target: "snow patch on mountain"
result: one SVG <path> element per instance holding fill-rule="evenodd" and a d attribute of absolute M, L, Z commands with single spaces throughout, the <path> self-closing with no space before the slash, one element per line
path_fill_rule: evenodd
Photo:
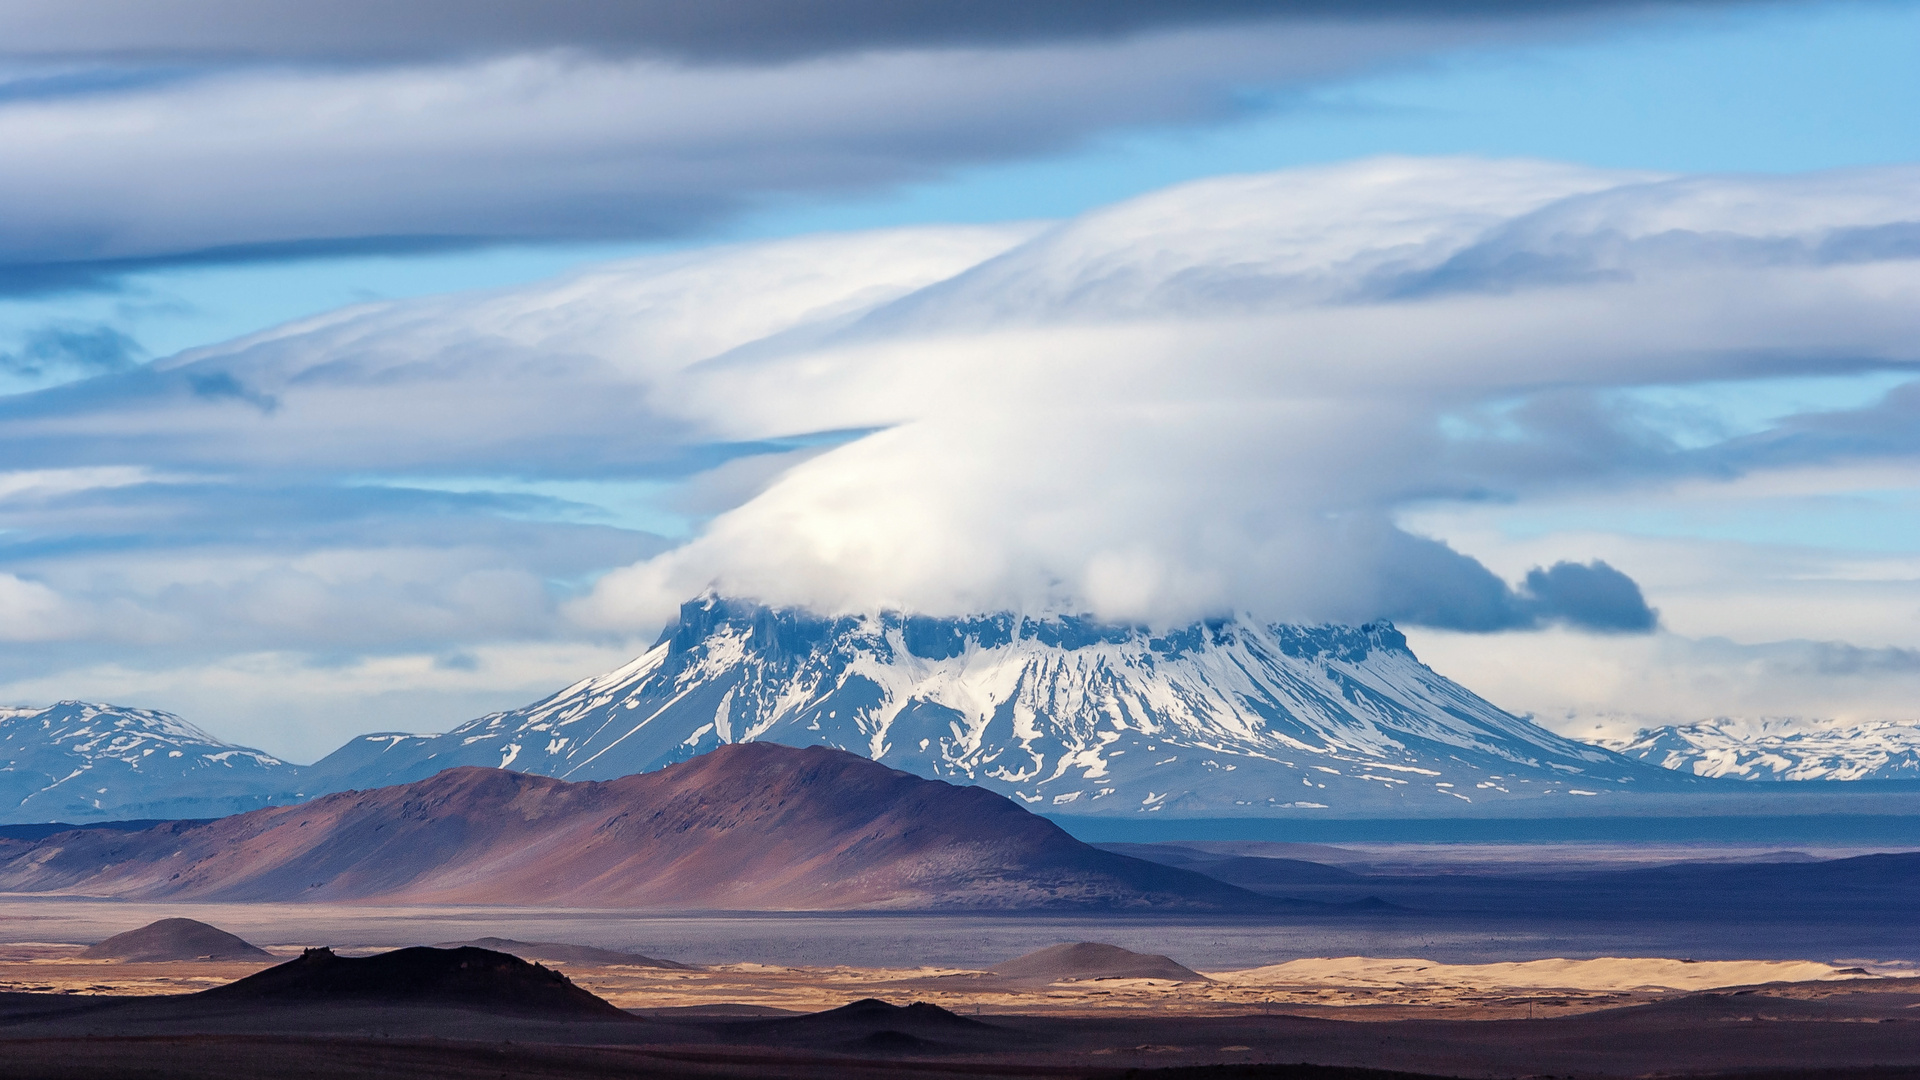
<path fill-rule="evenodd" d="M 1626 757 L 1702 777 L 1724 777 L 1751 780 L 1920 780 L 1920 721 L 1878 721 L 1850 724 L 1784 718 L 1750 719 L 1722 718 L 1697 723 L 1642 729 L 1629 738 L 1600 741 Z"/>

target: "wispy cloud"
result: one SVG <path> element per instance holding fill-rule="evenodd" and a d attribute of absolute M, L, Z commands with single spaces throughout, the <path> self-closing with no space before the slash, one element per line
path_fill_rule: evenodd
<path fill-rule="evenodd" d="M 293 0 L 167 0 L 67 0 L 15 3 L 0 15 L 0 41 L 10 53 L 64 57 L 96 55 L 385 61 L 568 47 L 614 54 L 635 53 L 709 62 L 772 61 L 873 50 L 993 46 L 1112 38 L 1186 27 L 1274 22 L 1511 20 L 1533 15 L 1528 6 L 1505 0 L 1385 0 L 1360 7 L 1334 0 L 1119 0 L 1094 5 L 1065 0 L 749 0 L 693 4 L 662 0 L 498 0 L 482 5 L 446 0 L 339 0 L 322 8 Z M 1625 0 L 1578 0 L 1557 6 L 1563 15 L 1643 8 Z"/>
<path fill-rule="evenodd" d="M 10 351 L 0 351 L 0 375 L 37 380 L 48 376 L 74 378 L 130 368 L 144 358 L 144 350 L 130 336 L 112 326 L 47 326 L 29 332 L 18 347 Z"/>
<path fill-rule="evenodd" d="M 1111 132 L 1218 122 L 1246 116 L 1313 85 L 1459 49 L 1580 34 L 1693 4 L 1580 3 L 1544 10 L 1502 2 L 1294 3 L 889 3 L 843 0 L 827 5 L 751 0 L 719 4 L 562 2 L 313 4 L 86 0 L 69 4 L 12 4 L 0 17 L 0 171 L 0 201 L 19 209 L 0 224 L 0 290 L 25 293 L 101 286 L 130 271 L 169 263 L 292 258 L 507 242 L 699 236 L 769 203 L 866 193 L 939 177 L 957 168 L 1069 151 Z"/>
<path fill-rule="evenodd" d="M 1833 641 L 1797 640 L 1743 643 L 1720 637 L 1698 638 L 1670 635 L 1600 638 L 1551 632 L 1505 640 L 1500 650 L 1487 650 L 1484 641 L 1446 632 L 1416 631 L 1409 638 L 1426 662 L 1461 679 L 1504 708 L 1532 714 L 1543 726 L 1575 737 L 1620 739 L 1644 728 L 1722 717 L 1750 720 L 1796 718 L 1805 726 L 1920 719 L 1913 703 L 1920 690 L 1920 656 L 1911 649 L 1892 647 L 1863 648 Z"/>

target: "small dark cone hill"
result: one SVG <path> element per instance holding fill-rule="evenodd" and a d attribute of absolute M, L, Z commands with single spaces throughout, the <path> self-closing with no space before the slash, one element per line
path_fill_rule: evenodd
<path fill-rule="evenodd" d="M 719 1029 L 723 1041 L 821 1049 L 863 1054 L 910 1055 L 964 1051 L 991 1052 L 1019 1049 L 1033 1042 L 1032 1036 L 1018 1030 L 962 1016 L 931 1003 L 917 1002 L 902 1006 L 871 998 L 822 1012 L 793 1017 L 722 1025 Z"/>
<path fill-rule="evenodd" d="M 1110 944 L 1082 942 L 1054 945 L 994 966 L 994 974 L 1010 981 L 1041 983 L 1103 979 L 1155 979 L 1179 982 L 1205 982 L 1208 978 L 1163 955 L 1136 953 Z"/>
<path fill-rule="evenodd" d="M 360 958 L 341 957 L 327 948 L 307 949 L 301 957 L 197 995 L 200 999 L 225 1004 L 306 1005 L 368 1004 L 460 1007 L 546 1016 L 591 1019 L 631 1018 L 629 1014 L 576 985 L 561 974 L 505 953 L 470 947 L 443 949 L 421 946 Z"/>
<path fill-rule="evenodd" d="M 206 923 L 186 918 L 166 918 L 111 937 L 82 951 L 79 956 L 86 959 L 108 959 L 129 962 L 159 962 L 200 960 L 221 961 L 270 960 L 270 954 L 235 935 Z"/>

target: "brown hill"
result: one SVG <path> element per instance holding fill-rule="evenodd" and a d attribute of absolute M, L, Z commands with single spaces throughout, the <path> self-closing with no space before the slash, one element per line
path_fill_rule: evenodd
<path fill-rule="evenodd" d="M 414 947 L 363 958 L 343 958 L 324 948 L 306 950 L 301 957 L 198 995 L 202 999 L 233 1003 L 321 1005 L 330 1004 L 445 1005 L 594 1018 L 627 1017 L 626 1013 L 555 972 L 507 954 L 483 949 Z"/>
<path fill-rule="evenodd" d="M 328 796 L 303 805 L 260 810 L 193 827 L 168 824 L 140 833 L 67 832 L 0 859 L 0 891 L 228 901 L 379 900 L 398 902 L 739 910 L 1100 908 L 1213 910 L 1260 909 L 1279 903 L 1200 875 L 1097 850 L 995 793 L 915 777 L 835 749 L 733 744 L 653 773 L 583 784 L 483 768 L 456 768 L 415 784 Z"/>
<path fill-rule="evenodd" d="M 1013 981 L 1049 983 L 1064 981 L 1135 978 L 1193 982 L 1208 981 L 1206 977 L 1162 955 L 1137 953 L 1109 944 L 1083 942 L 1055 945 L 994 966 L 994 974 Z"/>
<path fill-rule="evenodd" d="M 132 962 L 188 961 L 202 959 L 216 961 L 270 959 L 271 954 L 226 931 L 200 921 L 183 918 L 167 918 L 111 937 L 82 951 L 79 956 L 89 959 L 113 959 Z"/>

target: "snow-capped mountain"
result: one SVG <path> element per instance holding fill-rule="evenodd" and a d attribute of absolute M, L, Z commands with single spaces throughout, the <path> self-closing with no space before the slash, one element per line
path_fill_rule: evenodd
<path fill-rule="evenodd" d="M 120 819 L 216 817 L 300 799 L 299 768 L 257 750 L 223 742 L 176 716 L 160 711 L 67 701 L 42 709 L 0 708 L 0 822 L 91 821 Z"/>
<path fill-rule="evenodd" d="M 1850 725 L 1813 725 L 1791 720 L 1746 721 L 1723 718 L 1699 723 L 1643 729 L 1629 739 L 1605 744 L 1627 757 L 1703 777 L 1726 777 L 1750 780 L 1920 780 L 1920 723 L 1879 721 Z"/>
<path fill-rule="evenodd" d="M 1204 622 L 1165 634 L 1071 617 L 1039 619 L 1007 615 L 949 619 L 883 614 L 832 618 L 709 597 L 689 603 L 655 647 L 623 668 L 576 684 L 530 707 L 480 718 L 443 735 L 366 735 L 314 766 L 314 784 L 366 786 L 415 780 L 454 765 L 487 765 L 577 780 L 611 778 L 686 759 L 721 744 L 757 740 L 845 748 L 914 774 L 985 786 L 1052 813 L 1220 815 L 1311 809 L 1432 811 L 1520 798 L 1566 801 L 1691 781 L 1562 737 L 1501 710 L 1421 664 L 1392 625 L 1267 626 L 1245 619 Z"/>

